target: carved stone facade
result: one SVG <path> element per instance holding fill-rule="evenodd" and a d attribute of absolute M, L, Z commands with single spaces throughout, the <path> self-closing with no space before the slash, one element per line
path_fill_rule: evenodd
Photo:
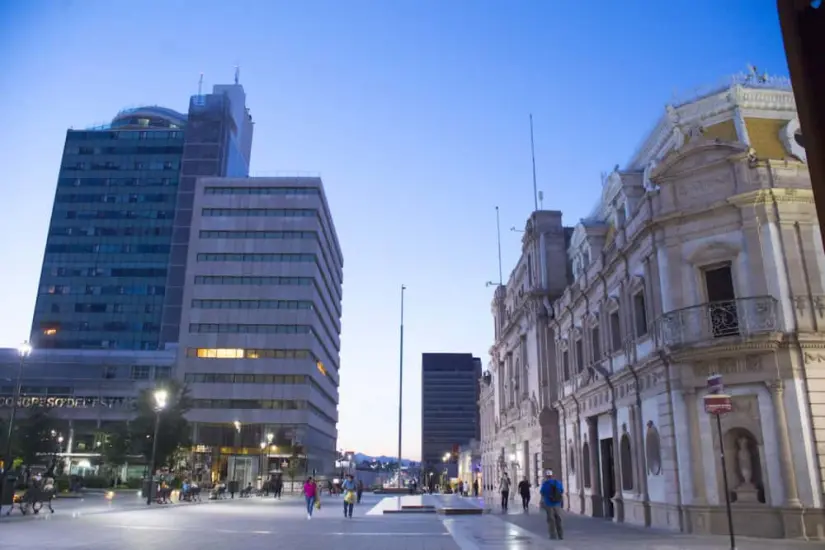
<path fill-rule="evenodd" d="M 539 211 L 533 213 L 527 223 L 522 241 L 522 254 L 506 285 L 497 287 L 492 305 L 496 340 L 490 351 L 491 359 L 488 372 L 483 375 L 480 401 L 482 469 L 484 495 L 497 503 L 500 479 L 506 471 L 514 483 L 526 476 L 537 491 L 542 469 L 560 466 L 559 424 L 552 403 L 557 399 L 553 343 L 548 312 L 551 301 L 559 296 L 568 283 L 568 267 L 565 259 L 568 231 L 561 225 L 561 212 Z"/>
<path fill-rule="evenodd" d="M 738 82 L 731 87 L 668 109 L 666 115 L 625 170 L 617 170 L 605 178 L 602 196 L 591 217 L 575 226 L 567 253 L 573 274 L 572 282 L 552 305 L 551 328 L 559 394 L 553 405 L 559 417 L 562 465 L 558 476 L 566 486 L 566 508 L 574 512 L 642 525 L 698 533 L 727 533 L 725 502 L 715 418 L 705 413 L 703 403 L 709 374 L 723 374 L 726 391 L 733 396 L 733 411 L 720 417 L 736 533 L 760 537 L 825 539 L 825 259 L 800 138 L 789 144 L 797 127 L 793 96 L 784 86 Z"/>

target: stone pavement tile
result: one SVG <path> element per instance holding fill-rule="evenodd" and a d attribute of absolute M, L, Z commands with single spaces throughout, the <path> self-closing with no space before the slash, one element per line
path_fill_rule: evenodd
<path fill-rule="evenodd" d="M 608 540 L 612 549 L 634 549 L 641 548 L 663 550 L 729 548 L 729 538 L 725 536 L 710 536 L 683 534 L 659 529 L 653 529 L 627 524 L 620 524 L 607 520 L 567 513 L 563 513 L 564 543 L 572 548 L 602 548 Z M 736 541 L 738 550 L 822 550 L 825 546 L 821 541 L 813 542 L 737 537 Z M 528 532 L 549 540 L 547 526 L 543 512 L 536 508 L 531 508 L 528 514 L 522 512 L 493 515 Z"/>

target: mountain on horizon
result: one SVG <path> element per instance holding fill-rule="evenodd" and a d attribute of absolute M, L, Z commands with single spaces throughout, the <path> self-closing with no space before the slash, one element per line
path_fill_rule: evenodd
<path fill-rule="evenodd" d="M 383 455 L 375 456 L 368 455 L 356 452 L 353 458 L 356 463 L 369 462 L 378 462 L 384 464 L 397 462 L 397 457 L 391 457 Z M 417 461 L 402 458 L 402 466 L 406 467 L 419 465 Z"/>

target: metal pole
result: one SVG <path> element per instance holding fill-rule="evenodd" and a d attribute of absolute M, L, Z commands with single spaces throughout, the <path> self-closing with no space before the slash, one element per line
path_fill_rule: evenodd
<path fill-rule="evenodd" d="M 500 222 L 500 218 L 499 207 L 496 205 L 497 234 L 498 257 L 499 277 L 499 286 L 503 286 L 502 258 L 501 253 L 501 239 Z"/>
<path fill-rule="evenodd" d="M 727 516 L 730 538 L 730 549 L 735 550 L 735 538 L 732 515 L 726 466 L 726 461 L 725 457 L 723 439 L 720 415 L 715 413 L 718 434 L 723 480 Z"/>
<path fill-rule="evenodd" d="M 398 474 L 397 484 L 398 488 L 402 488 L 401 472 L 402 450 L 402 423 L 403 401 L 403 354 L 404 332 L 404 292 L 406 288 L 402 283 L 401 290 L 401 311 L 400 334 L 399 378 L 399 401 L 398 424 Z"/>
<path fill-rule="evenodd" d="M 12 466 L 12 448 L 13 428 L 19 399 L 21 390 L 21 380 L 25 356 L 21 353 L 19 360 L 12 406 L 10 414 L 7 435 L 6 448 L 3 457 L 3 473 L 0 477 L 0 510 L 2 510 L 3 495 L 6 483 L 6 477 Z"/>
<path fill-rule="evenodd" d="M 531 146 L 532 168 L 533 183 L 534 201 L 534 205 L 535 211 L 538 211 L 538 196 L 537 187 L 536 168 L 534 147 L 533 124 L 533 118 L 531 113 L 530 115 L 530 128 Z"/>
<path fill-rule="evenodd" d="M 150 464 L 149 478 L 147 500 L 147 505 L 151 505 L 154 487 L 154 476 L 158 438 L 160 419 L 160 411 L 156 411 L 156 419 L 154 431 L 152 450 Z"/>

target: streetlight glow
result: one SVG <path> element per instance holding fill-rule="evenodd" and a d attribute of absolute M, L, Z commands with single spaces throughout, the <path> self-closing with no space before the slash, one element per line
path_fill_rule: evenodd
<path fill-rule="evenodd" d="M 237 420 L 233 422 L 233 424 L 237 432 L 240 433 L 241 429 L 241 422 Z"/>
<path fill-rule="evenodd" d="M 154 397 L 156 410 L 160 411 L 164 409 L 167 405 L 168 393 L 165 389 L 159 389 L 154 391 L 153 395 Z"/>
<path fill-rule="evenodd" d="M 271 445 L 274 438 L 274 434 L 270 432 L 266 434 L 266 438 L 269 445 Z"/>
<path fill-rule="evenodd" d="M 27 357 L 31 354 L 32 350 L 32 346 L 30 345 L 28 341 L 24 341 L 24 342 L 18 345 L 18 352 L 19 356 L 23 358 Z"/>
<path fill-rule="evenodd" d="M 262 451 L 266 448 L 267 444 L 267 443 L 263 441 L 260 443 L 260 447 Z"/>

